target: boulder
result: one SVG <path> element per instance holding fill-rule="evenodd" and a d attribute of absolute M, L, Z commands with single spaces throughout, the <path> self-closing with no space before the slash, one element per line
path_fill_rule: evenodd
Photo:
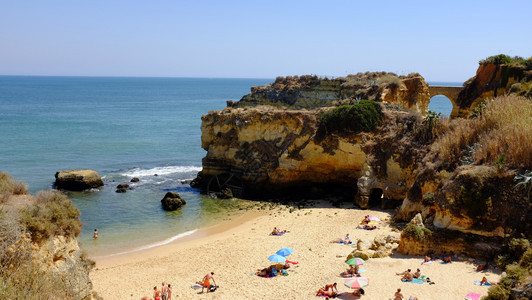
<path fill-rule="evenodd" d="M 420 213 L 417 213 L 414 217 L 410 222 L 410 224 L 412 224 L 422 228 L 425 227 L 423 223 L 422 217 Z"/>
<path fill-rule="evenodd" d="M 375 256 L 376 251 L 372 250 L 355 250 L 349 254 L 346 260 L 348 260 L 355 257 L 359 257 L 363 259 L 364 261 Z"/>
<path fill-rule="evenodd" d="M 122 183 L 124 184 L 119 184 L 117 187 L 117 188 L 115 192 L 118 193 L 124 193 L 129 189 L 134 189 L 128 185 L 130 184 L 128 184 Z"/>
<path fill-rule="evenodd" d="M 176 192 L 167 192 L 163 199 L 161 201 L 163 209 L 167 211 L 172 211 L 177 209 L 181 207 L 186 204 L 186 201 L 180 197 L 180 195 Z"/>
<path fill-rule="evenodd" d="M 56 172 L 55 177 L 56 179 L 55 184 L 56 188 L 61 189 L 75 191 L 80 191 L 103 186 L 104 184 L 100 176 L 96 171 L 90 170 L 64 170 Z"/>
<path fill-rule="evenodd" d="M 363 251 L 368 250 L 369 250 L 371 246 L 371 242 L 369 240 L 365 239 L 359 239 L 357 243 L 357 250 Z"/>
<path fill-rule="evenodd" d="M 133 182 L 138 182 L 141 180 L 137 177 L 135 177 L 133 178 L 129 181 L 135 183 Z"/>

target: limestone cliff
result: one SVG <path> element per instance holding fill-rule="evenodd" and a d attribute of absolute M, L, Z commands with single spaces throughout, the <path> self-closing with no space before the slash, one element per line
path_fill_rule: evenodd
<path fill-rule="evenodd" d="M 465 117 L 469 116 L 471 110 L 483 100 L 510 93 L 532 97 L 532 60 L 512 61 L 512 59 L 504 55 L 497 55 L 480 62 L 475 76 L 464 83 L 464 88 L 456 101 L 462 104 L 459 115 Z"/>
<path fill-rule="evenodd" d="M 251 88 L 251 93 L 242 97 L 237 103 L 229 102 L 229 106 L 235 107 L 243 107 L 265 105 L 295 109 L 311 109 L 319 107 L 327 107 L 343 103 L 352 103 L 358 99 L 365 99 L 388 103 L 417 111 L 423 114 L 427 112 L 430 99 L 428 85 L 419 74 L 412 74 L 408 76 L 397 76 L 392 73 L 381 72 L 373 73 L 368 72 L 331 79 L 310 76 L 278 77 L 273 83 L 263 86 L 255 86 Z"/>
<path fill-rule="evenodd" d="M 398 200 L 403 199 L 414 179 L 413 171 L 416 166 L 416 157 L 422 157 L 422 148 L 414 148 L 412 129 L 419 121 L 419 117 L 403 111 L 384 108 L 382 116 L 384 125 L 373 132 L 344 133 L 335 133 L 319 136 L 319 114 L 334 108 L 326 108 L 310 111 L 302 110 L 298 111 L 278 109 L 270 107 L 258 107 L 254 108 L 227 108 L 221 111 L 212 112 L 202 117 L 202 147 L 208 152 L 203 161 L 203 170 L 193 184 L 205 191 L 218 191 L 225 188 L 232 188 L 234 196 L 244 196 L 250 198 L 273 196 L 279 196 L 290 192 L 296 193 L 301 197 L 338 192 L 352 199 L 358 192 L 357 201 L 363 208 L 368 206 L 372 192 L 379 189 L 380 195 L 373 195 L 380 204 L 383 191 L 386 198 Z"/>

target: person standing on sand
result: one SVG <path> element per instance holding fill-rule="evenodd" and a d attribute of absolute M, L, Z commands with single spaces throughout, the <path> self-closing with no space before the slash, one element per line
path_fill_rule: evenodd
<path fill-rule="evenodd" d="M 162 282 L 162 286 L 161 290 L 162 296 L 161 295 L 162 300 L 167 300 L 167 285 L 166 287 L 165 282 Z"/>
<path fill-rule="evenodd" d="M 154 286 L 154 300 L 161 300 L 161 291 L 156 288 L 158 287 Z"/>
<path fill-rule="evenodd" d="M 214 272 L 211 272 L 211 273 L 204 276 L 203 280 L 202 293 L 203 293 L 204 288 L 207 288 L 207 293 L 209 293 L 210 287 L 210 282 L 211 278 L 215 286 L 216 284 L 214 278 L 213 279 Z"/>
<path fill-rule="evenodd" d="M 172 291 L 171 286 L 172 285 L 168 284 L 167 289 L 167 300 L 171 300 L 171 295 Z"/>

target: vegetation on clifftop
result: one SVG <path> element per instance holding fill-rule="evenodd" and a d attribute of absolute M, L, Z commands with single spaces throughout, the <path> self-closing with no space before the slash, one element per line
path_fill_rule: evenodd
<path fill-rule="evenodd" d="M 344 105 L 321 113 L 319 117 L 320 121 L 319 130 L 327 133 L 352 131 L 350 132 L 368 132 L 374 130 L 376 127 L 381 125 L 381 108 L 378 102 L 367 100 L 362 100 L 358 103 L 353 105 Z"/>
<path fill-rule="evenodd" d="M 80 212 L 65 195 L 57 191 L 41 191 L 34 196 L 27 193 L 26 185 L 21 181 L 16 181 L 9 174 L 0 172 L 0 299 L 70 299 L 77 298 L 59 275 L 48 270 L 53 261 L 44 261 L 39 249 L 43 246 L 44 242 L 58 235 L 74 238 L 81 232 Z M 93 262 L 87 259 L 81 260 L 89 270 Z"/>

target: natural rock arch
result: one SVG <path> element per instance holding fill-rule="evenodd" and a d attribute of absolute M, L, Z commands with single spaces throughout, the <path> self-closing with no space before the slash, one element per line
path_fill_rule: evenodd
<path fill-rule="evenodd" d="M 456 87 L 438 86 L 429 86 L 429 89 L 430 99 L 433 97 L 438 95 L 442 95 L 446 97 L 451 101 L 452 105 L 452 113 L 451 111 L 450 117 L 455 117 L 459 116 L 460 107 L 457 102 L 458 96 L 462 90 L 464 88 L 460 87 Z"/>

